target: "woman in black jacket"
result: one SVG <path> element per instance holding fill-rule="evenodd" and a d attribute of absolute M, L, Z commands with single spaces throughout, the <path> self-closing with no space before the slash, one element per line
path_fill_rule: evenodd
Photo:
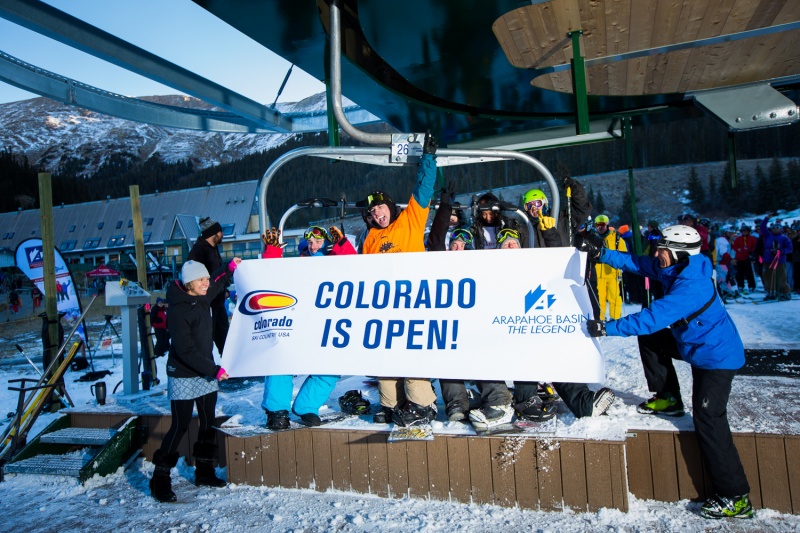
<path fill-rule="evenodd" d="M 228 375 L 223 368 L 215 364 L 212 352 L 212 319 L 210 313 L 210 302 L 222 292 L 241 258 L 234 258 L 229 265 L 214 273 L 213 281 L 204 265 L 196 261 L 186 261 L 181 272 L 182 283 L 175 281 L 168 286 L 166 295 L 169 306 L 167 318 L 172 338 L 172 344 L 167 362 L 168 388 L 172 419 L 171 425 L 154 457 L 155 470 L 150 485 L 152 496 L 160 502 L 176 502 L 177 498 L 171 487 L 170 470 L 177 464 L 179 443 L 188 429 L 194 405 L 197 406 L 200 427 L 197 441 L 193 448 L 193 456 L 196 463 L 195 482 L 197 486 L 223 487 L 227 483 L 216 477 L 213 464 L 218 452 L 213 426 L 219 381 L 227 379 Z"/>

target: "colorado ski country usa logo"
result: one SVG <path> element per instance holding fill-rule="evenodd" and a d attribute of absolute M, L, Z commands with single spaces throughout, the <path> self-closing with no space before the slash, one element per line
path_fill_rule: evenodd
<path fill-rule="evenodd" d="M 283 310 L 293 307 L 297 302 L 297 298 L 289 294 L 275 291 L 263 290 L 258 290 L 247 294 L 242 300 L 239 306 L 239 310 L 242 314 L 249 315 L 254 315 L 266 312 Z"/>

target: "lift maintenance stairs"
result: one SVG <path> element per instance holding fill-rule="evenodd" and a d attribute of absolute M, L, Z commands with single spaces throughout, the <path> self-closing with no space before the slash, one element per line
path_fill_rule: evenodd
<path fill-rule="evenodd" d="M 27 474 L 67 476 L 76 478 L 83 482 L 96 474 L 103 476 L 115 472 L 121 465 L 127 467 L 140 453 L 136 423 L 137 417 L 131 417 L 112 428 L 70 427 L 71 416 L 67 415 L 59 418 L 52 423 L 40 434 L 23 448 L 8 464 L 4 465 L 4 474 Z"/>

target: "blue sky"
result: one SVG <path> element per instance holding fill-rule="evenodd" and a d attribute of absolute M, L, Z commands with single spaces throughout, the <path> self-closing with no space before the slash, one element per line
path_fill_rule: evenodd
<path fill-rule="evenodd" d="M 189 0 L 139 0 L 131 1 L 101 0 L 47 0 L 47 3 L 80 19 L 263 104 L 272 104 L 290 64 L 210 14 Z M 129 96 L 143 96 L 161 94 L 180 94 L 176 90 L 129 72 L 0 18 L 0 50 L 34 65 L 97 87 Z M 293 102 L 325 90 L 322 83 L 295 67 L 278 102 Z M 22 100 L 39 96 L 0 82 L 0 103 Z"/>

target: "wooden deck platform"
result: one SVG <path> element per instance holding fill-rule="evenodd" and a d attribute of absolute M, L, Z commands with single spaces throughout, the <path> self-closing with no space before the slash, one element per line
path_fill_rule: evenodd
<path fill-rule="evenodd" d="M 387 443 L 387 432 L 313 428 L 241 438 L 219 433 L 217 438 L 221 448 L 220 466 L 227 466 L 228 481 L 239 484 L 322 490 L 332 489 L 372 494 L 383 497 L 403 497 L 485 503 L 530 509 L 592 511 L 605 507 L 627 511 L 629 493 L 641 499 L 653 499 L 667 502 L 707 497 L 709 482 L 693 432 L 676 431 L 634 431 L 621 441 L 606 441 L 492 436 L 488 437 L 437 435 L 435 441 Z M 800 435 L 733 434 L 749 480 L 753 506 L 800 515 Z M 140 415 L 144 438 L 143 453 L 150 460 L 170 424 L 170 416 Z M 128 415 L 119 414 L 71 413 L 74 427 L 109 427 Z M 190 449 L 185 440 L 180 451 L 191 465 Z M 189 435 L 196 438 L 197 426 L 193 425 Z"/>

